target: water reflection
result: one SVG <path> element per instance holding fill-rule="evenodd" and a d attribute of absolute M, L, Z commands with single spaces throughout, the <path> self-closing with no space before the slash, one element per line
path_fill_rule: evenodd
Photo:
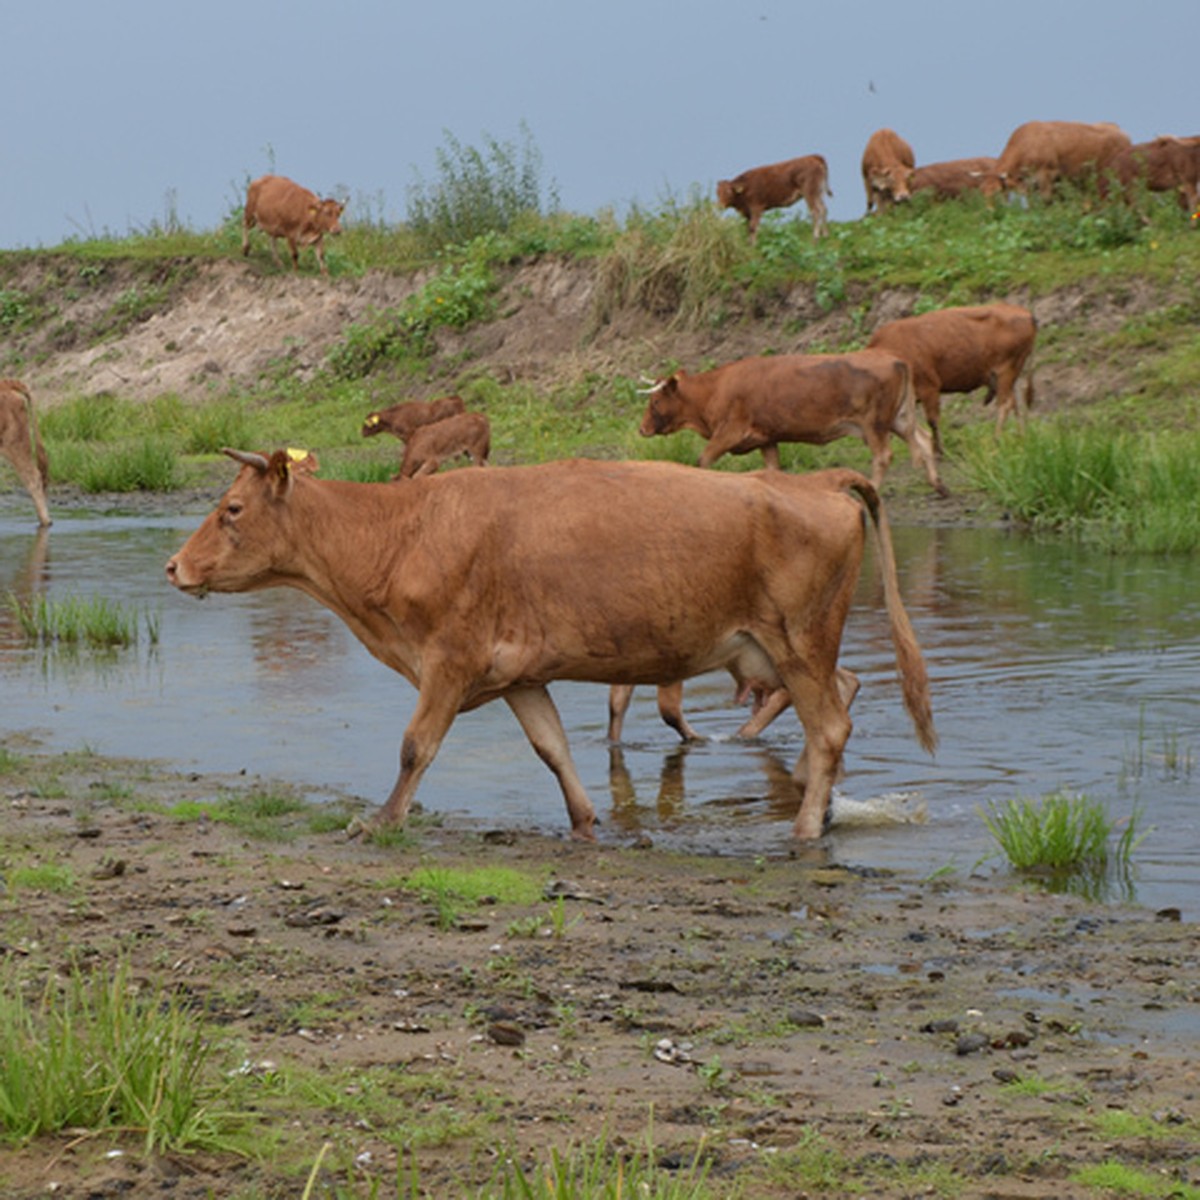
<path fill-rule="evenodd" d="M 26 642 L 21 623 L 10 599 L 26 609 L 44 593 L 49 549 L 49 528 L 40 525 L 30 537 L 22 555 L 20 542 L 15 545 L 16 553 L 11 560 L 7 556 L 0 560 L 0 658 L 5 658 L 13 649 L 25 647 Z"/>
<path fill-rule="evenodd" d="M 933 759 L 921 752 L 902 708 L 877 572 L 869 555 L 840 660 L 862 678 L 839 796 L 860 801 L 900 794 L 925 801 L 928 825 L 834 830 L 831 845 L 838 858 L 925 872 L 950 865 L 964 871 L 994 850 L 978 813 L 982 805 L 1066 789 L 1098 797 L 1115 817 L 1142 806 L 1142 827 L 1153 830 L 1136 854 L 1138 899 L 1161 906 L 1200 896 L 1200 820 L 1193 766 L 1200 751 L 1200 559 L 1111 558 L 1068 546 L 1042 545 L 1000 530 L 894 529 L 902 589 L 929 664 L 941 747 Z M 338 619 L 299 593 L 282 590 L 198 601 L 172 593 L 162 578 L 162 563 L 197 523 L 194 517 L 159 521 L 59 518 L 48 534 L 0 518 L 0 588 L 28 598 L 100 595 L 161 614 L 161 639 L 156 658 L 145 645 L 121 651 L 108 667 L 86 654 L 70 665 L 31 651 L 5 611 L 0 613 L 0 687 L 21 702 L 4 706 L 0 734 L 37 728 L 54 748 L 149 756 L 213 772 L 247 770 L 313 787 L 340 787 L 377 803 L 394 783 L 401 734 L 416 701 L 412 687 L 368 655 Z M 626 744 L 614 751 L 606 741 L 606 689 L 595 685 L 557 684 L 552 687 L 581 775 L 600 811 L 602 838 L 644 833 L 707 851 L 784 852 L 799 798 L 790 776 L 804 741 L 794 714 L 786 713 L 755 743 L 730 740 L 745 718 L 725 673 L 687 683 L 684 711 L 707 742 L 687 747 L 658 719 L 653 688 L 638 689 L 626 721 Z M 458 719 L 420 789 L 426 809 L 550 829 L 565 828 L 561 796 L 504 705 L 491 705 Z"/>

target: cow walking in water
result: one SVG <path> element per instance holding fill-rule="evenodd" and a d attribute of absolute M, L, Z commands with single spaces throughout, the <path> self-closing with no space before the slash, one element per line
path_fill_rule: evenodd
<path fill-rule="evenodd" d="M 419 477 L 401 486 L 323 480 L 293 471 L 287 456 L 228 451 L 242 467 L 216 508 L 165 566 L 171 584 L 193 596 L 288 586 L 302 590 L 339 615 L 369 651 L 418 688 L 417 705 L 400 744 L 400 775 L 373 824 L 380 828 L 404 822 L 422 777 L 457 714 L 501 698 L 508 704 L 537 753 L 558 778 L 575 838 L 592 839 L 596 812 L 581 782 L 547 685 L 555 679 L 659 685 L 735 664 L 741 676 L 766 689 L 786 688 L 806 733 L 803 798 L 792 830 L 799 839 L 819 838 L 852 722 L 837 686 L 837 659 L 864 552 L 867 524 L 873 529 L 904 702 L 925 748 L 936 745 L 925 663 L 901 599 L 888 525 L 874 487 L 859 473 L 842 469 L 774 479 L 699 470 L 671 463 L 574 461 Z"/>
<path fill-rule="evenodd" d="M 46 490 L 49 481 L 48 458 L 38 431 L 31 393 L 24 383 L 15 379 L 0 379 L 0 454 L 12 464 L 33 501 L 40 526 L 49 526 L 52 522 L 46 498 Z"/>

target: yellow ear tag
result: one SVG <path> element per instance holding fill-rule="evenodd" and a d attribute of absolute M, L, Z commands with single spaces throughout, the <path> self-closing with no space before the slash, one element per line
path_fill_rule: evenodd
<path fill-rule="evenodd" d="M 304 449 L 288 447 L 286 451 L 288 458 L 293 462 L 300 462 L 308 458 L 310 452 Z"/>

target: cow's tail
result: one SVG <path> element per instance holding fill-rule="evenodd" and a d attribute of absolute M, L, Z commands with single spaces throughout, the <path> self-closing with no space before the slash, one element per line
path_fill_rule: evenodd
<path fill-rule="evenodd" d="M 901 597 L 889 524 L 879 494 L 869 480 L 856 473 L 847 478 L 846 489 L 858 495 L 874 530 L 892 641 L 894 646 L 904 705 L 911 718 L 920 744 L 931 753 L 936 749 L 938 739 L 933 720 L 928 674 L 922 652 Z"/>

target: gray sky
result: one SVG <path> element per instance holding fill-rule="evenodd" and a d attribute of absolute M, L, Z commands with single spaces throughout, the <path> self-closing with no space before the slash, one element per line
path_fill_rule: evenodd
<path fill-rule="evenodd" d="M 130 233 L 174 213 L 196 230 L 213 228 L 241 201 L 246 180 L 272 169 L 326 195 L 341 187 L 352 199 L 351 215 L 404 219 L 410 184 L 437 180 L 436 153 L 448 129 L 462 144 L 483 146 L 483 135 L 519 144 L 524 120 L 565 209 L 587 214 L 684 198 L 748 167 L 815 151 L 829 159 L 834 220 L 857 219 L 865 208 L 858 163 L 869 133 L 888 124 L 913 143 L 918 163 L 1000 151 L 1011 129 L 1028 119 L 1113 120 L 1139 142 L 1161 133 L 1200 134 L 1197 74 L 1200 10 L 1195 0 L 990 0 L 820 0 L 607 0 L 580 5 L 567 0 L 460 0 L 440 3 L 375 0 L 206 0 L 203 4 L 150 0 L 4 2 L 6 95 L 0 199 L 0 249 L 55 244 L 69 237 Z"/>

